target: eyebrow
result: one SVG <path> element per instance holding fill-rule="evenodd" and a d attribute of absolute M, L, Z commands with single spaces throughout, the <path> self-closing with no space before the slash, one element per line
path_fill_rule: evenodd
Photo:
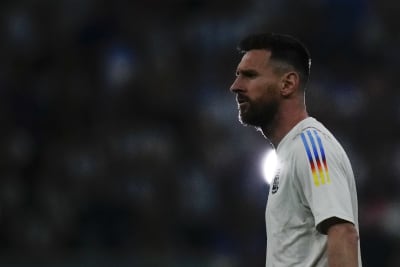
<path fill-rule="evenodd" d="M 242 75 L 247 77 L 255 75 L 259 74 L 258 73 L 256 70 L 250 69 L 239 69 L 237 70 L 236 71 L 236 75 L 242 74 Z"/>

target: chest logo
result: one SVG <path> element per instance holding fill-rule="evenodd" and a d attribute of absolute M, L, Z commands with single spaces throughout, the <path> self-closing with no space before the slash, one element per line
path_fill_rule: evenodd
<path fill-rule="evenodd" d="M 280 170 L 278 169 L 275 176 L 272 184 L 272 188 L 271 190 L 272 194 L 274 194 L 278 191 L 279 187 L 279 182 Z"/>

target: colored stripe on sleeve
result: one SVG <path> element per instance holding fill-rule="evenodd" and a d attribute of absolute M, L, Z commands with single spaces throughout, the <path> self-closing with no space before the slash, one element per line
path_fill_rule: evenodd
<path fill-rule="evenodd" d="M 327 161 L 326 154 L 323 144 L 322 140 L 317 130 L 310 131 L 312 130 L 307 130 L 303 132 L 302 131 L 301 136 L 302 140 L 309 162 L 314 183 L 317 187 L 322 184 L 330 184 L 331 180 L 329 174 Z"/>
<path fill-rule="evenodd" d="M 324 170 L 322 166 L 322 162 L 321 162 L 320 158 L 316 145 L 314 138 L 310 130 L 307 130 L 307 132 L 309 139 L 310 139 L 313 151 L 319 174 L 319 175 L 321 179 L 321 183 L 324 184 L 325 184 L 325 179 Z"/>
<path fill-rule="evenodd" d="M 322 141 L 317 131 L 315 129 L 314 131 L 314 135 L 316 136 L 319 147 L 321 152 L 322 162 L 324 166 L 325 171 L 327 179 L 327 183 L 331 183 L 329 175 L 328 167 L 326 159 L 325 151 L 323 146 Z"/>
<path fill-rule="evenodd" d="M 311 153 L 311 152 L 310 148 L 306 139 L 306 137 L 304 133 L 301 133 L 301 137 L 306 151 L 310 166 L 315 185 L 318 186 L 320 185 L 316 170 L 313 157 Z"/>

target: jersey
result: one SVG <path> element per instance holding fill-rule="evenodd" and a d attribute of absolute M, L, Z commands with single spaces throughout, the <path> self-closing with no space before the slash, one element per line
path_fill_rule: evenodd
<path fill-rule="evenodd" d="M 276 175 L 270 187 L 266 210 L 267 245 L 266 262 L 266 267 L 328 267 L 327 250 L 327 234 L 321 232 L 320 224 L 325 220 L 334 216 L 352 223 L 358 231 L 358 211 L 356 186 L 351 164 L 343 148 L 335 138 L 322 124 L 312 117 L 308 117 L 297 124 L 281 141 L 276 149 L 278 164 Z M 359 266 L 361 266 L 360 248 L 359 250 Z"/>

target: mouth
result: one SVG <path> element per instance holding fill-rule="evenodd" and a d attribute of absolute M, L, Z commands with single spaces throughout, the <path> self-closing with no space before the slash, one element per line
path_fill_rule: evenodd
<path fill-rule="evenodd" d="M 246 97 L 241 95 L 237 95 L 236 100 L 237 104 L 239 109 L 241 110 L 245 109 L 245 107 L 249 105 L 249 99 Z"/>
<path fill-rule="evenodd" d="M 250 100 L 246 97 L 241 95 L 237 95 L 236 100 L 236 101 L 238 105 L 242 105 L 248 103 L 249 101 Z"/>

